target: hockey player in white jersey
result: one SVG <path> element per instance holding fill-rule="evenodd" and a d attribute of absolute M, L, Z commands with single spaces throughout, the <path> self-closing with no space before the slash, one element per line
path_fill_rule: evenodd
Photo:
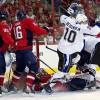
<path fill-rule="evenodd" d="M 92 77 L 89 78 L 92 80 L 91 83 L 93 82 L 94 84 L 95 80 L 95 76 L 94 72 L 96 72 L 95 69 L 96 71 L 96 66 L 99 65 L 100 67 L 100 60 L 99 62 L 100 57 L 99 59 L 100 55 L 100 38 L 98 38 L 98 34 L 100 33 L 100 29 L 97 25 L 96 26 L 94 22 L 95 22 L 93 19 L 93 25 L 91 22 L 88 26 L 88 24 L 84 24 L 80 23 L 83 22 L 86 21 L 81 18 L 82 19 L 81 22 L 80 22 L 79 18 L 76 17 L 76 19 L 79 19 L 77 20 L 81 25 L 81 26 L 88 29 L 88 31 L 86 31 L 84 35 L 85 35 L 85 39 L 84 37 L 85 41 L 85 44 L 84 49 L 81 51 L 80 56 L 81 54 L 81 58 L 77 65 L 79 66 L 77 67 L 81 70 L 83 70 L 87 68 L 89 69 L 90 73 L 92 73 Z M 79 16 L 77 17 L 82 17 L 83 16 Z M 96 85 L 95 83 L 94 85 Z"/>
<path fill-rule="evenodd" d="M 88 17 L 87 19 L 86 15 L 82 14 L 78 14 L 76 17 L 77 22 L 81 25 L 82 28 L 86 28 L 87 31 L 84 33 L 85 45 L 84 50 L 85 50 L 90 53 L 92 53 L 94 49 L 96 44 L 99 42 L 100 42 L 100 38 L 98 38 L 98 34 L 100 33 L 100 29 L 97 25 L 91 26 L 88 25 Z"/>
<path fill-rule="evenodd" d="M 96 72 L 94 67 L 94 69 L 92 68 L 90 68 L 88 67 L 84 69 L 81 73 L 82 74 L 77 74 L 71 77 L 69 77 L 71 78 L 67 80 L 63 78 L 53 80 L 50 84 L 50 86 L 53 92 L 64 92 L 71 91 L 84 90 L 85 88 L 90 89 L 93 87 L 94 89 L 95 83 L 97 81 L 93 81 L 95 80 L 95 76 Z"/>
<path fill-rule="evenodd" d="M 87 30 L 84 34 L 85 36 L 84 37 L 85 41 L 85 45 L 83 50 L 82 51 L 80 55 L 81 55 L 81 58 L 78 64 L 80 65 L 78 66 L 82 65 L 80 66 L 84 66 L 84 63 L 89 63 L 93 64 L 93 62 L 90 62 L 90 58 L 91 57 L 92 60 L 93 59 L 95 58 L 90 56 L 92 56 L 93 55 L 95 55 L 96 51 L 95 53 L 95 49 L 100 41 L 100 38 L 98 38 L 100 32 L 100 28 L 96 25 L 95 24 L 92 26 L 90 25 L 89 27 L 88 23 L 86 24 L 81 23 L 82 22 L 86 21 L 83 19 L 82 20 L 82 15 L 78 15 L 76 18 L 79 24 L 80 23 L 81 25 L 81 27 L 87 28 Z M 97 64 L 93 66 L 99 65 L 99 63 L 94 63 Z M 96 57 L 95 59 L 97 60 Z"/>
<path fill-rule="evenodd" d="M 59 58 L 58 68 L 58 72 L 54 74 L 53 78 L 51 80 L 54 78 L 57 78 L 55 77 L 59 78 L 63 77 L 69 70 L 70 66 L 73 66 L 71 65 L 77 63 L 80 59 L 79 51 L 80 53 L 84 46 L 84 38 L 83 34 L 86 30 L 82 28 L 81 28 L 80 24 L 78 24 L 75 18 L 71 16 L 77 9 L 77 7 L 73 7 L 73 5 L 71 5 L 67 10 L 66 14 L 61 16 L 60 19 L 60 21 L 63 25 L 64 23 L 64 32 L 59 42 L 57 51 Z"/>

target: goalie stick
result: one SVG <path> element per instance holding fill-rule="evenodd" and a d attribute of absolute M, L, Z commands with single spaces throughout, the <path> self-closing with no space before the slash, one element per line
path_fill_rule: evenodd
<path fill-rule="evenodd" d="M 47 44 L 47 40 L 48 39 L 44 38 L 45 47 L 50 50 L 56 53 L 57 53 L 57 51 L 48 47 Z M 41 62 L 51 69 L 55 74 L 56 72 L 52 69 L 54 68 L 52 68 L 47 64 L 45 62 L 38 58 Z"/>
<path fill-rule="evenodd" d="M 52 69 L 54 68 L 52 68 L 42 60 L 41 59 L 37 59 L 41 61 L 39 62 L 41 62 L 47 66 L 49 68 L 55 73 L 57 73 Z"/>
<path fill-rule="evenodd" d="M 56 53 L 57 53 L 57 51 L 53 49 L 48 47 L 47 44 L 47 40 L 48 39 L 44 38 L 44 43 L 46 48 Z"/>
<path fill-rule="evenodd" d="M 46 63 L 42 60 L 40 59 L 36 56 L 35 55 L 36 59 L 37 59 L 45 65 L 55 73 L 57 72 Z"/>

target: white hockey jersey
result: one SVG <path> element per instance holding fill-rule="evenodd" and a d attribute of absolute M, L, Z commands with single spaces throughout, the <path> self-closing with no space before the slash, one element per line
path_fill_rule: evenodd
<path fill-rule="evenodd" d="M 65 25 L 64 32 L 63 37 L 62 35 L 60 42 L 59 40 L 58 49 L 59 51 L 65 54 L 72 54 L 76 52 L 79 52 L 83 49 L 84 45 L 84 38 L 83 33 L 84 33 L 87 31 L 83 29 L 79 23 L 78 25 L 75 18 L 72 18 L 65 15 L 62 15 L 60 18 L 60 22 L 64 24 Z"/>
<path fill-rule="evenodd" d="M 87 28 L 90 30 L 86 32 L 87 34 L 85 37 L 85 48 L 84 48 L 87 52 L 92 53 L 94 50 L 95 46 L 99 41 L 100 43 L 100 36 L 99 38 L 96 36 L 99 32 L 100 34 L 100 28 L 98 26 L 94 26 L 94 27 Z"/>

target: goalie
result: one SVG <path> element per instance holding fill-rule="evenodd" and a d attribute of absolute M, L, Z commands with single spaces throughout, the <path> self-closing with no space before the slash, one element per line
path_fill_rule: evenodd
<path fill-rule="evenodd" d="M 73 91 L 84 90 L 85 88 L 90 89 L 93 87 L 95 87 L 95 82 L 97 82 L 93 80 L 95 80 L 95 76 L 96 72 L 95 67 L 93 68 L 92 66 L 92 68 L 89 66 L 85 67 L 83 68 L 85 69 L 83 69 L 81 74 L 73 75 L 75 76 L 70 76 L 70 78 L 68 79 L 65 77 L 60 78 L 56 78 L 51 81 L 47 84 L 45 86 L 47 87 L 43 88 L 47 91 L 46 92 L 50 94 L 54 92 L 62 92 Z"/>
<path fill-rule="evenodd" d="M 96 72 L 96 67 L 90 66 L 84 66 L 81 73 L 80 74 L 70 75 L 69 79 L 65 77 L 60 78 L 56 78 L 52 79 L 51 77 L 52 81 L 51 79 L 48 84 L 47 83 L 48 87 L 46 87 L 46 92 L 50 93 L 50 94 L 54 92 L 62 92 L 73 91 L 84 90 L 85 88 L 90 89 L 93 87 L 94 89 L 94 87 L 97 88 L 96 84 L 96 80 L 95 76 Z"/>

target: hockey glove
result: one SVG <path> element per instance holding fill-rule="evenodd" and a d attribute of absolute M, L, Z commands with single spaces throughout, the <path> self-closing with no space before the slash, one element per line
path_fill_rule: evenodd
<path fill-rule="evenodd" d="M 41 27 L 46 30 L 48 32 L 50 32 L 49 28 L 46 26 Z"/>

